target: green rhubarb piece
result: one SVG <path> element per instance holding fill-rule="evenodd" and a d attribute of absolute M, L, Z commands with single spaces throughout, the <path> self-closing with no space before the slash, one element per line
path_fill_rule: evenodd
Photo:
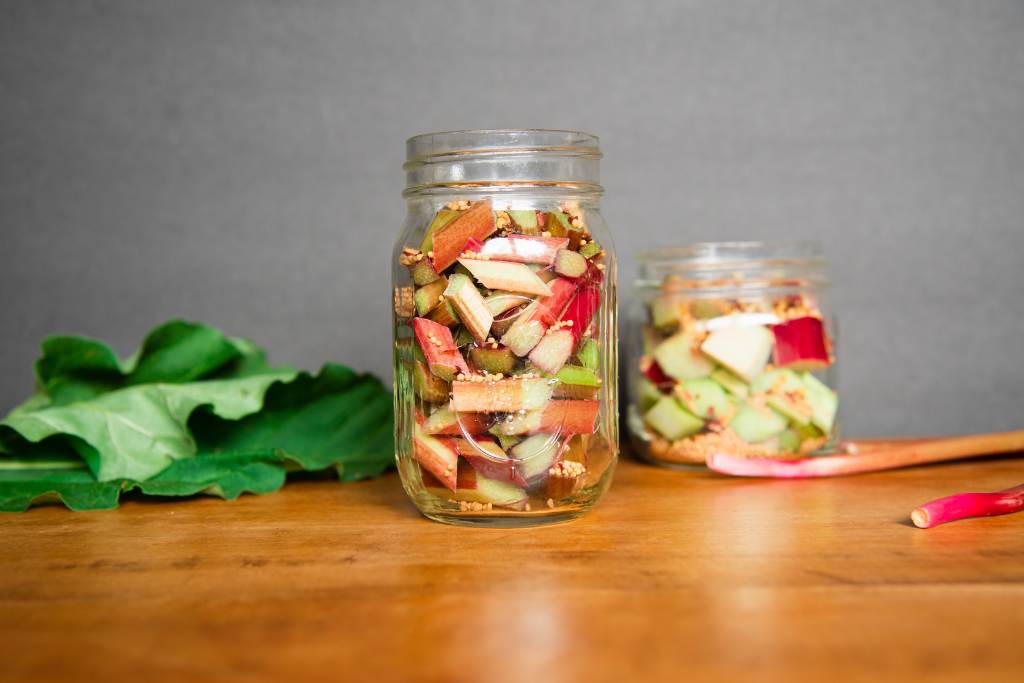
<path fill-rule="evenodd" d="M 538 234 L 538 227 L 537 214 L 535 210 L 509 210 L 508 213 L 515 225 L 521 233 L 534 235 Z"/>
<path fill-rule="evenodd" d="M 577 352 L 577 356 L 582 366 L 595 372 L 599 363 L 599 350 L 597 342 L 590 338 L 584 340 Z"/>
<path fill-rule="evenodd" d="M 459 318 L 454 308 L 449 301 L 445 300 L 430 312 L 429 319 L 432 321 L 448 327 L 454 327 L 460 323 Z"/>
<path fill-rule="evenodd" d="M 516 363 L 517 358 L 508 347 L 491 348 L 487 347 L 476 347 L 469 350 L 469 357 L 474 366 L 492 374 L 510 374 Z"/>
<path fill-rule="evenodd" d="M 670 332 L 678 327 L 681 321 L 680 312 L 680 303 L 677 299 L 668 297 L 660 297 L 655 299 L 651 303 L 651 317 L 652 323 L 655 327 L 664 332 Z"/>
<path fill-rule="evenodd" d="M 573 365 L 565 365 L 556 373 L 555 378 L 566 384 L 594 387 L 600 386 L 601 382 L 594 370 L 586 367 Z"/>
<path fill-rule="evenodd" d="M 588 243 L 580 247 L 578 254 L 579 253 L 586 258 L 590 259 L 598 255 L 603 251 L 601 245 L 594 241 L 589 241 Z"/>
<path fill-rule="evenodd" d="M 838 400 L 835 392 L 809 372 L 804 372 L 801 376 L 802 383 L 807 389 L 807 401 L 810 405 L 813 412 L 810 422 L 827 434 L 831 433 L 834 423 L 838 405 Z"/>
<path fill-rule="evenodd" d="M 416 362 L 414 370 L 414 386 L 416 394 L 424 401 L 431 403 L 440 403 L 448 400 L 449 394 L 449 385 L 447 382 L 433 374 L 425 363 L 420 362 Z"/>
<path fill-rule="evenodd" d="M 728 425 L 742 440 L 754 444 L 763 442 L 779 435 L 787 426 L 787 421 L 783 416 L 768 407 L 756 407 L 748 403 L 743 403 L 738 409 Z"/>
<path fill-rule="evenodd" d="M 501 434 L 495 434 L 503 451 L 508 452 L 521 441 L 518 436 Z"/>
<path fill-rule="evenodd" d="M 446 278 L 442 277 L 426 285 L 417 288 L 414 294 L 414 301 L 418 317 L 426 317 L 440 302 L 440 298 L 446 287 L 448 282 Z"/>
<path fill-rule="evenodd" d="M 677 401 L 671 396 L 664 396 L 651 408 L 645 413 L 644 418 L 648 425 L 666 439 L 674 441 L 688 437 L 701 431 L 704 426 L 704 422 L 681 407 Z"/>
<path fill-rule="evenodd" d="M 568 216 L 561 212 L 553 211 L 548 213 L 548 218 L 545 227 L 545 231 L 549 232 L 552 237 L 566 237 L 571 227 Z"/>
<path fill-rule="evenodd" d="M 664 372 L 674 379 L 679 380 L 694 379 L 709 376 L 715 365 L 699 351 L 695 348 L 691 334 L 687 332 L 681 332 L 661 342 L 653 351 L 653 355 Z"/>
<path fill-rule="evenodd" d="M 807 390 L 804 384 L 796 373 L 788 369 L 777 369 L 762 373 L 750 386 L 751 393 L 767 393 L 767 404 L 774 408 L 796 424 L 806 425 L 810 422 L 812 409 L 806 398 Z"/>
<path fill-rule="evenodd" d="M 433 249 L 433 238 L 435 234 L 446 226 L 456 217 L 459 215 L 459 211 L 447 209 L 441 209 L 434 217 L 426 232 L 423 240 L 421 244 L 420 251 L 425 254 Z"/>
<path fill-rule="evenodd" d="M 642 410 L 647 411 L 665 396 L 657 387 L 654 383 L 645 377 L 640 377 L 638 384 L 638 388 L 639 402 Z"/>
<path fill-rule="evenodd" d="M 453 336 L 455 346 L 460 348 L 475 342 L 475 340 L 471 332 L 465 327 L 461 325 L 455 329 Z"/>
<path fill-rule="evenodd" d="M 429 284 L 437 280 L 441 277 L 434 269 L 430 260 L 426 258 L 423 258 L 409 267 L 411 276 L 415 285 L 420 286 Z"/>
<path fill-rule="evenodd" d="M 780 451 L 790 453 L 795 453 L 799 451 L 800 446 L 802 439 L 795 429 L 785 429 L 778 437 L 778 447 Z"/>
<path fill-rule="evenodd" d="M 717 382 L 731 394 L 736 397 L 741 398 L 748 398 L 750 391 L 748 385 L 742 380 L 732 373 L 724 368 L 717 368 L 711 373 L 710 378 Z"/>
<path fill-rule="evenodd" d="M 716 382 L 708 378 L 684 380 L 677 389 L 678 400 L 688 410 L 695 415 L 704 419 L 721 419 L 730 413 L 732 404 L 724 389 Z"/>

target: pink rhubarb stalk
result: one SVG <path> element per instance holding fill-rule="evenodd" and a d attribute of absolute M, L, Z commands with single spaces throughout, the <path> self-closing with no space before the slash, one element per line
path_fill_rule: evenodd
<path fill-rule="evenodd" d="M 912 522 L 919 528 L 930 528 L 948 522 L 971 517 L 993 516 L 1007 514 L 1024 510 L 1024 484 L 1006 490 L 992 493 L 961 493 L 933 500 L 915 509 L 911 514 Z"/>

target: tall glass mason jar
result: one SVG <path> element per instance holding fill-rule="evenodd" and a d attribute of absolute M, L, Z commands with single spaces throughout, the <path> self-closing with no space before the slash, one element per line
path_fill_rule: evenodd
<path fill-rule="evenodd" d="M 406 493 L 425 516 L 446 523 L 514 527 L 561 521 L 576 517 L 594 505 L 610 484 L 618 453 L 617 404 L 616 266 L 609 232 L 600 212 L 598 137 L 586 133 L 554 130 L 473 130 L 420 135 L 407 140 L 406 184 L 407 216 L 393 253 L 394 373 L 397 464 Z"/>
<path fill-rule="evenodd" d="M 829 453 L 839 438 L 836 356 L 836 324 L 828 306 L 825 264 L 820 247 L 813 243 L 724 242 L 653 251 L 640 256 L 636 294 L 630 318 L 628 372 L 631 392 L 627 420 L 633 446 L 642 458 L 663 465 L 702 465 L 710 452 L 750 457 L 794 458 Z"/>

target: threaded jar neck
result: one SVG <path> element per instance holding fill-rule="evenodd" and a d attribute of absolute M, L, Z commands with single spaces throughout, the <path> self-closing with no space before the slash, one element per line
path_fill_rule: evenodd
<path fill-rule="evenodd" d="M 802 288 L 822 288 L 828 285 L 825 260 L 821 246 L 814 242 L 707 242 L 679 248 L 667 248 L 645 252 L 638 257 L 639 264 L 637 285 L 639 289 L 654 288 L 712 293 L 725 291 Z"/>
<path fill-rule="evenodd" d="M 498 130 L 468 130 L 425 134 L 410 138 L 407 142 L 406 181 L 405 196 L 450 193 L 454 190 L 464 194 L 491 194 L 519 191 L 523 189 L 560 191 L 577 195 L 600 195 L 603 190 L 599 183 L 599 164 L 601 157 L 598 136 L 584 132 L 564 130 L 525 129 L 502 129 Z"/>

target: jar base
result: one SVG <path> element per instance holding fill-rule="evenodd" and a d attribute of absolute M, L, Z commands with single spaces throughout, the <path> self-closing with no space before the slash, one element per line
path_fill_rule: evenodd
<path fill-rule="evenodd" d="M 534 513 L 527 512 L 510 514 L 505 511 L 500 514 L 488 513 L 473 514 L 420 511 L 424 516 L 433 521 L 456 526 L 502 528 L 500 529 L 536 527 L 570 522 L 587 512 L 585 508 L 575 508 L 563 511 L 538 511 Z"/>

